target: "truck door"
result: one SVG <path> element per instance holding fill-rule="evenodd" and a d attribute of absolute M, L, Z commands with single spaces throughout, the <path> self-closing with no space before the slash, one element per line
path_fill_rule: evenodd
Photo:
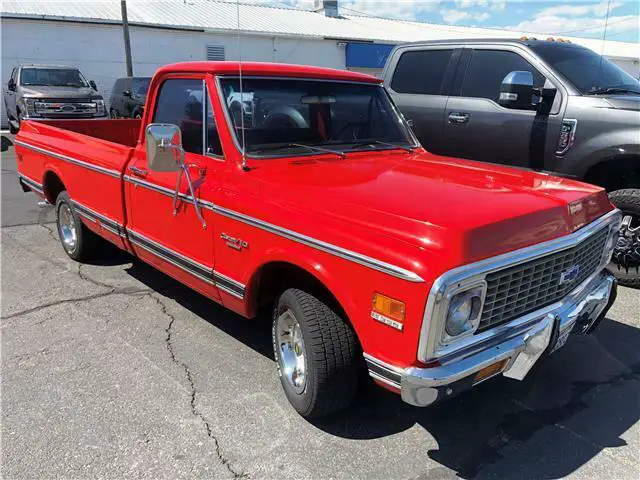
<path fill-rule="evenodd" d="M 531 71 L 534 78 L 534 87 L 543 87 L 547 78 L 532 63 L 536 59 L 524 57 L 525 51 L 510 46 L 485 48 L 479 46 L 465 51 L 456 74 L 455 84 L 460 84 L 447 100 L 443 133 L 444 153 L 451 156 L 539 169 L 544 169 L 544 158 L 553 158 L 560 131 L 561 119 L 560 110 L 562 92 L 558 91 L 550 114 L 541 115 L 534 111 L 526 110 L 507 109 L 498 104 L 500 85 L 505 76 L 512 71 Z"/>
<path fill-rule="evenodd" d="M 392 78 L 385 78 L 385 83 L 392 97 L 402 113 L 412 127 L 414 132 L 424 148 L 433 153 L 442 153 L 442 131 L 445 108 L 451 83 L 460 52 L 450 46 L 435 46 L 427 48 L 423 47 L 411 47 L 401 50 L 398 55 L 391 59 L 385 73 Z"/>
<path fill-rule="evenodd" d="M 219 299 L 219 294 L 214 282 L 214 214 L 206 200 L 211 198 L 218 178 L 217 171 L 224 164 L 217 130 L 204 77 L 181 78 L 173 76 L 166 79 L 160 84 L 150 117 L 150 123 L 168 123 L 180 126 L 185 153 L 184 161 L 187 166 L 204 223 L 200 219 L 192 199 L 186 175 L 182 174 L 180 185 L 176 186 L 180 175 L 176 172 L 155 172 L 148 169 L 145 145 L 139 145 L 125 173 L 128 216 L 129 220 L 128 235 L 138 255 L 143 259 L 209 297 Z M 179 196 L 177 202 L 173 199 L 178 186 Z"/>

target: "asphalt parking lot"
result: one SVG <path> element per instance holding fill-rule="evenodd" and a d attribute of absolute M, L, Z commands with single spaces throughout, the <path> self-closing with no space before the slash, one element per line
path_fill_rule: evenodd
<path fill-rule="evenodd" d="M 81 265 L 68 259 L 59 245 L 51 208 L 38 208 L 35 195 L 23 194 L 17 183 L 11 136 L 2 135 L 2 477 L 7 478 L 194 478 L 366 478 L 421 479 L 470 478 L 638 478 L 640 468 L 640 290 L 622 289 L 610 314 L 594 335 L 571 338 L 567 345 L 534 370 L 523 383 L 501 378 L 484 384 L 474 391 L 432 409 L 417 409 L 402 403 L 397 396 L 371 386 L 362 389 L 355 407 L 335 417 L 311 423 L 298 416 L 288 405 L 278 381 L 270 344 L 270 326 L 265 322 L 247 322 L 116 249 L 104 251 L 99 263 Z"/>

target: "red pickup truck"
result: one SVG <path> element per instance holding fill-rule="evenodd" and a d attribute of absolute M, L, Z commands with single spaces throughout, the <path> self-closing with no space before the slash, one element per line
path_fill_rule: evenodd
<path fill-rule="evenodd" d="M 15 141 L 20 183 L 56 206 L 58 231 L 63 248 L 70 257 L 81 262 L 96 253 L 99 241 L 109 241 L 244 317 L 253 318 L 270 308 L 275 359 L 286 396 L 300 415 L 311 417 L 330 413 L 350 405 L 366 370 L 377 384 L 398 393 L 410 404 L 426 407 L 499 374 L 521 380 L 540 358 L 563 345 L 570 333 L 588 333 L 596 327 L 615 298 L 616 282 L 607 271 L 621 218 L 601 188 L 540 173 L 432 155 L 420 146 L 378 79 L 359 73 L 290 65 L 198 61 L 161 67 L 151 82 L 143 120 L 25 122 Z"/>

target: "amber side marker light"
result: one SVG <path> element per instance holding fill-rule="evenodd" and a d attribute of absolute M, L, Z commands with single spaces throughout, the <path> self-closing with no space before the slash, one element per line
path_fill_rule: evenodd
<path fill-rule="evenodd" d="M 504 359 L 504 360 L 497 362 L 486 367 L 482 369 L 475 374 L 473 383 L 476 384 L 481 382 L 502 372 L 508 361 L 508 359 Z"/>
<path fill-rule="evenodd" d="M 399 330 L 403 330 L 403 325 L 405 318 L 406 309 L 404 303 L 400 301 L 379 293 L 374 293 L 373 297 L 372 306 L 371 317 L 380 322 Z"/>

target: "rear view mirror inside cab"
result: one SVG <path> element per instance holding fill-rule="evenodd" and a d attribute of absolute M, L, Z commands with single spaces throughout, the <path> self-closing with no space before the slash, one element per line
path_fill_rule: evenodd
<path fill-rule="evenodd" d="M 300 102 L 303 104 L 311 105 L 312 104 L 331 104 L 337 101 L 335 96 L 318 96 L 309 95 L 301 97 Z"/>

